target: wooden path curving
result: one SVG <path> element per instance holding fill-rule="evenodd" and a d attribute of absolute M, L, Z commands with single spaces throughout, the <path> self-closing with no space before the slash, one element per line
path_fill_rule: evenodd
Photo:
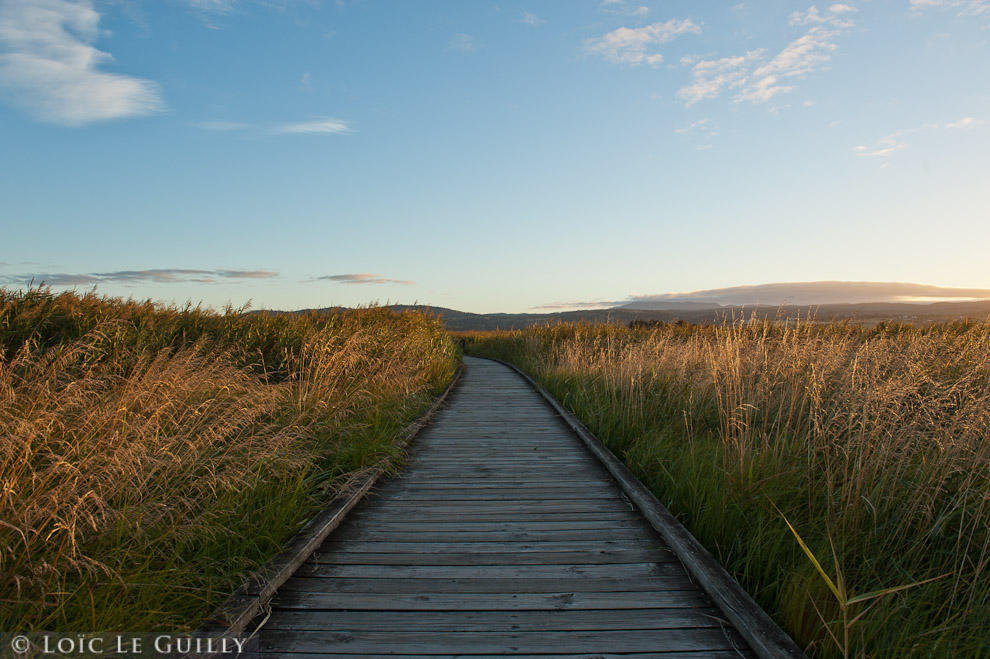
<path fill-rule="evenodd" d="M 756 657 L 743 639 L 695 583 L 574 432 L 519 375 L 499 363 L 465 357 L 466 371 L 448 404 L 415 440 L 409 463 L 402 475 L 375 488 L 273 597 L 270 617 L 259 632 L 262 655 L 302 658 L 334 656 L 479 657 L 483 656 L 688 658 Z"/>

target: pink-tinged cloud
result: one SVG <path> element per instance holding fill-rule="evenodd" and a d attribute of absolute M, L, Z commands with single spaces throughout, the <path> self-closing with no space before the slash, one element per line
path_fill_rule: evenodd
<path fill-rule="evenodd" d="M 701 27 L 690 19 L 664 21 L 638 28 L 621 27 L 598 38 L 588 40 L 585 44 L 586 53 L 600 56 L 611 62 L 632 65 L 648 64 L 657 65 L 663 61 L 663 55 L 656 51 L 658 46 L 665 44 L 686 33 L 701 34 Z"/>
<path fill-rule="evenodd" d="M 330 281 L 345 284 L 388 284 L 411 285 L 415 283 L 410 280 L 389 279 L 377 274 L 365 273 L 357 274 L 345 274 L 329 275 L 318 277 L 317 280 L 324 281 Z"/>
<path fill-rule="evenodd" d="M 955 301 L 990 300 L 990 289 L 942 287 L 922 284 L 897 282 L 872 282 L 818 281 L 814 282 L 792 282 L 730 287 L 726 288 L 656 295 L 634 295 L 629 299 L 638 306 L 650 302 L 666 303 L 675 302 L 708 303 L 715 305 L 756 305 L 777 306 L 782 304 L 805 305 L 854 303 Z"/>
<path fill-rule="evenodd" d="M 32 273 L 4 276 L 3 281 L 7 284 L 26 284 L 32 282 L 53 286 L 91 286 L 103 283 L 217 283 L 224 280 L 271 279 L 278 276 L 278 272 L 265 270 L 209 270 L 172 268 L 166 269 L 132 270 L 96 273 Z"/>

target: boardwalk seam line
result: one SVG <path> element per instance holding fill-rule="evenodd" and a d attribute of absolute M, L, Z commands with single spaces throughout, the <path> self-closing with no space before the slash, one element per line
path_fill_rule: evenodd
<path fill-rule="evenodd" d="M 365 495 L 392 464 L 391 459 L 386 459 L 369 471 L 357 474 L 343 486 L 339 494 L 332 500 L 287 542 L 283 550 L 237 588 L 200 626 L 193 634 L 200 636 L 233 637 L 244 632 L 251 620 L 256 617 L 278 589 L 340 524 L 346 515 Z M 433 402 L 428 410 L 405 428 L 397 445 L 399 449 L 405 449 L 416 435 L 430 422 L 444 404 L 465 370 L 462 363 L 445 389 Z"/>
<path fill-rule="evenodd" d="M 513 364 L 494 358 L 486 358 L 511 368 L 533 386 L 601 462 L 627 495 L 661 536 L 688 571 L 747 641 L 761 659 L 807 659 L 805 655 L 793 640 L 785 633 L 703 546 L 634 475 L 591 431 L 538 382 Z"/>

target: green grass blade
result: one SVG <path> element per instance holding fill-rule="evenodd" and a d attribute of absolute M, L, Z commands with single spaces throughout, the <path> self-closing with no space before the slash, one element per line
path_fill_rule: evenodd
<path fill-rule="evenodd" d="M 804 552 L 840 603 L 841 604 L 845 603 L 839 590 L 833 581 L 826 573 L 814 554 L 806 544 L 800 535 L 779 508 L 771 500 L 771 504 L 775 508 L 788 526 Z"/>

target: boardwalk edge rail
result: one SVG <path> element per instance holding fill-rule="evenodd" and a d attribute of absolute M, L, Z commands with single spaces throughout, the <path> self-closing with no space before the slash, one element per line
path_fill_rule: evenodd
<path fill-rule="evenodd" d="M 761 659 L 808 659 L 795 642 L 786 634 L 699 542 L 603 443 L 548 391 L 531 377 L 513 364 L 492 358 L 486 358 L 510 367 L 532 385 L 599 459 L 624 492 L 662 537 L 692 576 L 725 614 Z"/>
<path fill-rule="evenodd" d="M 219 639 L 243 634 L 251 621 L 259 615 L 274 594 L 320 545 L 327 536 L 340 525 L 346 515 L 364 496 L 388 469 L 392 461 L 387 460 L 346 483 L 336 497 L 330 502 L 287 542 L 283 550 L 233 592 L 228 599 L 215 610 L 194 633 L 195 636 L 207 636 Z M 423 414 L 405 428 L 397 445 L 401 449 L 405 449 L 422 428 L 436 415 L 463 374 L 463 363 L 455 373 L 450 383 Z"/>

